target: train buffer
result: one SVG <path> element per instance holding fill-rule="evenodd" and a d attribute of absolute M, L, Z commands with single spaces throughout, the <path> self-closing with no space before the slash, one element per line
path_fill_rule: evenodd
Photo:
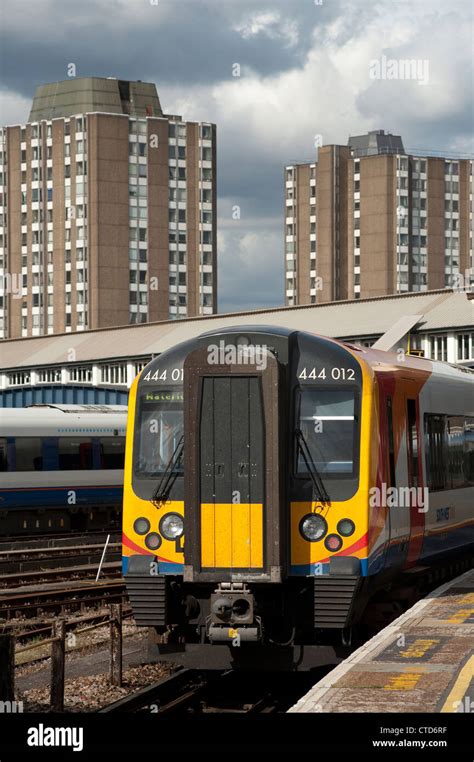
<path fill-rule="evenodd" d="M 474 570 L 471 570 L 436 589 L 358 649 L 322 679 L 288 711 L 299 713 L 332 712 L 446 713 L 463 712 L 474 713 Z"/>

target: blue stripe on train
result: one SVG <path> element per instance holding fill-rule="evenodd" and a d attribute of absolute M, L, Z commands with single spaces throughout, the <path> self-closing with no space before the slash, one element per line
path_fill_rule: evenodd
<path fill-rule="evenodd" d="M 307 564 L 290 565 L 290 575 L 299 576 L 314 576 L 329 575 L 329 563 L 309 563 Z M 368 564 L 367 559 L 361 559 L 361 576 L 367 576 L 367 568 Z"/>
<path fill-rule="evenodd" d="M 122 502 L 123 496 L 123 486 L 107 485 L 102 487 L 92 486 L 65 486 L 43 489 L 28 488 L 15 490 L 0 490 L 0 509 L 18 509 L 40 507 L 63 507 L 69 505 L 84 505 L 93 503 L 97 505 Z"/>

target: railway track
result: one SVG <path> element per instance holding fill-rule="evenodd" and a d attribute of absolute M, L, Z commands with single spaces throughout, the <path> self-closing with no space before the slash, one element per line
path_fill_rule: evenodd
<path fill-rule="evenodd" d="M 116 579 L 108 579 L 100 581 L 88 580 L 60 582 L 37 585 L 26 585 L 0 593 L 0 625 L 13 619 L 17 620 L 22 623 L 33 617 L 41 617 L 45 612 L 52 616 L 62 615 L 76 611 L 83 612 L 86 608 L 97 607 L 113 602 L 124 602 L 128 600 L 123 579 L 121 577 Z"/>
<path fill-rule="evenodd" d="M 39 534 L 35 533 L 27 535 L 11 536 L 4 536 L 0 537 L 0 552 L 11 550 L 32 550 L 38 548 L 48 548 L 65 547 L 86 544 L 104 544 L 109 534 L 110 536 L 110 542 L 118 542 L 121 538 L 121 533 L 119 529 L 115 529 L 108 532 L 101 530 L 99 531 L 71 532 L 56 534 Z"/>
<path fill-rule="evenodd" d="M 34 583 L 91 577 L 95 577 L 103 554 L 107 538 L 106 533 L 82 533 L 61 537 L 38 538 L 34 537 L 14 541 L 10 538 L 4 538 L 0 543 L 0 597 L 3 589 Z M 120 533 L 110 534 L 103 566 L 104 571 L 110 576 L 120 575 Z"/>
<path fill-rule="evenodd" d="M 0 585 L 7 582 L 11 581 L 12 576 L 21 576 L 28 572 L 39 572 L 60 567 L 64 568 L 77 566 L 79 561 L 91 566 L 99 564 L 105 544 L 80 544 L 80 545 L 21 549 L 0 550 Z M 121 554 L 120 550 L 121 546 L 119 542 L 108 543 L 106 556 L 109 561 L 118 561 Z"/>
<path fill-rule="evenodd" d="M 149 712 L 169 715 L 204 714 L 222 713 L 227 714 L 242 714 L 284 712 L 313 685 L 316 678 L 314 673 L 248 672 L 239 672 L 234 670 L 220 671 L 216 670 L 208 671 L 188 669 L 180 669 L 168 676 L 103 708 L 99 713 L 142 712 Z"/>
<path fill-rule="evenodd" d="M 0 577 L 0 604 L 4 596 L 13 586 L 26 588 L 33 584 L 53 582 L 92 578 L 96 576 L 100 560 L 99 558 L 96 562 L 92 563 L 87 562 L 81 565 L 69 565 L 62 567 L 39 569 L 32 571 L 24 571 L 11 574 L 6 574 Z M 103 563 L 101 572 L 109 577 L 116 577 L 121 575 L 121 561 L 108 561 Z"/>

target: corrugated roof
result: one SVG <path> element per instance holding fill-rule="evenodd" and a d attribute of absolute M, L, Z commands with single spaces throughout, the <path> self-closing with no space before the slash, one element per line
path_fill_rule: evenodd
<path fill-rule="evenodd" d="M 474 301 L 469 299 L 466 293 L 444 290 L 295 307 L 286 307 L 216 315 L 199 318 L 143 324 L 73 333 L 2 341 L 0 345 L 0 368 L 5 369 L 71 363 L 79 363 L 158 354 L 179 343 L 205 332 L 234 325 L 273 325 L 308 331 L 340 339 L 369 337 L 381 335 L 403 315 L 424 314 L 415 331 L 447 330 L 474 327 Z"/>

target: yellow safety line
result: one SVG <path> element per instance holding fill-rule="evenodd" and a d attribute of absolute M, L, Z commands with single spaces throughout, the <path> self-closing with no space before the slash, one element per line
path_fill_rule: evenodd
<path fill-rule="evenodd" d="M 458 707 L 464 696 L 472 678 L 474 675 L 474 654 L 468 660 L 460 672 L 453 687 L 450 692 L 441 710 L 442 713 L 452 713 L 457 711 L 454 706 Z"/>

